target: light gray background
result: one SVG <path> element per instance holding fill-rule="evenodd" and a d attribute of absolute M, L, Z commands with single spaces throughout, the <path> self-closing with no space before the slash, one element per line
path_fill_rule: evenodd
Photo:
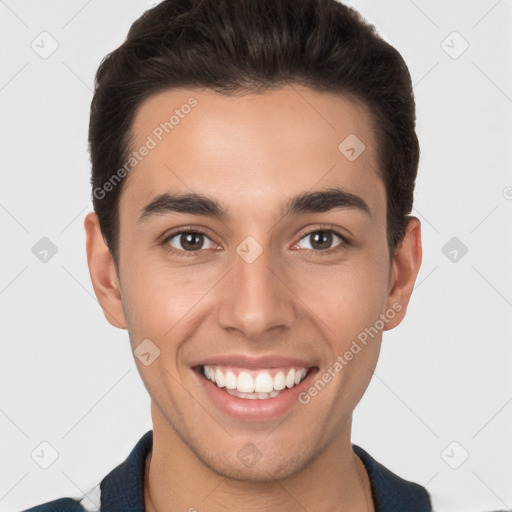
<path fill-rule="evenodd" d="M 449 1 L 401 0 L 385 1 L 351 1 L 406 58 L 415 86 L 421 156 L 414 211 L 423 224 L 424 260 L 406 320 L 396 330 L 385 333 L 381 357 L 374 379 L 355 414 L 353 440 L 396 473 L 428 487 L 438 511 L 477 511 L 512 508 L 512 381 L 510 377 L 512 310 L 512 241 L 510 223 L 512 208 L 512 77 L 511 68 L 512 0 Z M 156 2 L 80 0 L 40 1 L 0 0 L 1 59 L 0 64 L 0 218 L 3 249 L 0 253 L 1 356 L 0 361 L 0 510 L 9 512 L 67 495 L 80 497 L 123 460 L 143 433 L 151 428 L 149 398 L 136 370 L 126 332 L 109 326 L 94 296 L 86 263 L 83 217 L 91 209 L 86 139 L 94 73 L 102 57 L 122 42 L 132 21 Z M 38 466 L 30 454 L 45 440 L 56 449 L 60 457 L 46 470 Z M 47 237 L 57 246 L 58 253 L 43 264 L 31 251 L 40 238 Z M 453 263 L 441 250 L 455 236 L 469 249 Z M 31 48 L 32 41 L 49 50 L 51 42 L 40 33 L 47 30 L 60 46 L 45 60 Z M 469 49 L 455 59 L 465 43 L 455 31 L 469 44 Z"/>

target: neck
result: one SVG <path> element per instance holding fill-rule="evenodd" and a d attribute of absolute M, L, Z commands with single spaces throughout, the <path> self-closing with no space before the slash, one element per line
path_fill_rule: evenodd
<path fill-rule="evenodd" d="M 198 458 L 170 426 L 159 429 L 162 424 L 154 421 L 152 449 L 147 458 L 144 479 L 145 512 L 174 512 L 207 510 L 211 512 L 232 512 L 242 510 L 249 512 L 261 512 L 271 510 L 278 512 L 295 512 L 298 508 L 312 512 L 321 512 L 325 510 L 359 512 L 374 512 L 369 479 L 363 464 L 352 450 L 350 439 L 351 424 L 320 453 L 300 470 L 284 478 L 264 481 L 237 480 L 221 475 Z"/>

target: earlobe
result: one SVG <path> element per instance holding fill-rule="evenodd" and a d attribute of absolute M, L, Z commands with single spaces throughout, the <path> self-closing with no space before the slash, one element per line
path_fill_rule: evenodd
<path fill-rule="evenodd" d="M 387 309 L 391 308 L 398 313 L 386 325 L 385 331 L 395 327 L 402 321 L 405 316 L 407 308 L 421 264 L 422 260 L 421 225 L 419 220 L 415 217 L 410 217 L 403 239 L 396 250 L 391 264 L 392 266 L 390 276 L 390 288 L 387 301 Z"/>
<path fill-rule="evenodd" d="M 120 285 L 112 256 L 103 238 L 99 223 L 98 217 L 94 212 L 90 212 L 86 217 L 84 221 L 84 226 L 86 233 L 86 248 L 89 271 L 95 294 L 103 310 L 105 316 L 109 323 L 118 328 L 125 329 L 127 325 L 121 298 Z"/>

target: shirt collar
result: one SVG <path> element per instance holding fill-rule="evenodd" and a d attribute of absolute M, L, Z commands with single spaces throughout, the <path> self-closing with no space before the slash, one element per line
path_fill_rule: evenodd
<path fill-rule="evenodd" d="M 363 449 L 356 445 L 352 445 L 354 451 L 362 461 L 367 471 L 369 478 L 372 491 L 372 496 L 376 512 L 396 512 L 397 510 L 406 511 L 413 510 L 416 512 L 431 512 L 432 508 L 430 498 L 425 488 L 413 482 L 405 480 L 392 472 L 374 459 Z"/>
<path fill-rule="evenodd" d="M 145 508 L 144 503 L 144 474 L 146 457 L 152 448 L 153 432 L 151 429 L 143 435 L 132 450 L 126 460 L 105 476 L 100 485 L 101 491 L 101 512 L 124 512 L 128 511 L 139 512 L 144 512 Z"/>

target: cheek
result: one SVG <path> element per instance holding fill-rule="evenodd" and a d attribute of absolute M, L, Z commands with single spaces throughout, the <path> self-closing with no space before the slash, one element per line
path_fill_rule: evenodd
<path fill-rule="evenodd" d="M 197 265 L 191 268 L 174 268 L 162 261 L 152 261 L 144 260 L 133 257 L 122 271 L 122 293 L 123 305 L 127 318 L 128 328 L 135 341 L 140 338 L 153 338 L 162 341 L 170 336 L 175 326 L 182 330 L 185 322 L 181 322 L 194 310 L 200 310 L 197 306 L 213 287 L 217 279 L 217 274 L 211 269 Z"/>
<path fill-rule="evenodd" d="M 370 264 L 352 265 L 340 269 L 336 272 L 330 271 L 310 276 L 310 286 L 302 286 L 301 297 L 320 320 L 316 323 L 322 329 L 329 346 L 330 356 L 326 367 L 318 378 L 328 380 L 327 393 L 319 393 L 319 400 L 324 402 L 326 410 L 340 421 L 354 409 L 364 393 L 370 381 L 378 359 L 381 343 L 381 329 L 374 330 L 381 315 L 385 310 L 387 285 L 387 268 L 374 262 Z M 316 389 L 322 389 L 322 385 L 318 385 Z"/>
<path fill-rule="evenodd" d="M 363 330 L 374 324 L 385 306 L 387 295 L 387 268 L 377 262 L 361 262 L 360 263 L 326 267 L 309 268 L 307 273 L 299 269 L 292 270 L 296 285 L 294 289 L 304 305 L 320 320 L 319 324 L 324 326 L 327 338 L 340 345 L 340 350 Z"/>

